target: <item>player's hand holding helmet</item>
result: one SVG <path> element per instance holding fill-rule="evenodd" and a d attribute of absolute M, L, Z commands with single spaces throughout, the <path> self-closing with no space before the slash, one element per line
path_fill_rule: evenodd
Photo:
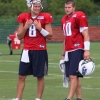
<path fill-rule="evenodd" d="M 81 60 L 79 63 L 78 71 L 84 76 L 86 76 L 90 75 L 94 72 L 95 68 L 95 64 L 92 59 L 83 59 L 85 60 Z"/>

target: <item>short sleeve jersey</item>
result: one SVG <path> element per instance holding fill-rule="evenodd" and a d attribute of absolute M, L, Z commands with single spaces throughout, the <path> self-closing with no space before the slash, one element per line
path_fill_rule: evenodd
<path fill-rule="evenodd" d="M 25 36 L 24 37 L 24 45 L 23 49 L 32 50 L 46 50 L 46 38 L 41 34 L 39 30 L 38 31 L 34 25 L 33 23 L 26 32 Z M 31 13 L 23 13 L 19 15 L 17 19 L 17 20 L 19 23 L 23 23 L 24 26 L 26 22 L 26 21 L 30 19 L 31 19 L 34 21 L 35 20 L 40 21 L 42 28 L 45 28 L 45 25 L 50 23 L 53 22 L 53 19 L 51 14 L 47 13 L 39 13 L 39 15 L 34 19 L 32 19 L 31 15 Z"/>
<path fill-rule="evenodd" d="M 84 47 L 84 39 L 82 33 L 80 32 L 80 28 L 83 27 L 88 27 L 88 23 L 86 15 L 82 12 L 80 11 L 76 12 L 75 11 L 73 15 L 69 17 L 66 15 L 62 18 L 61 22 L 63 31 L 65 36 L 65 50 L 67 51 L 71 51 L 79 49 L 83 49 Z"/>

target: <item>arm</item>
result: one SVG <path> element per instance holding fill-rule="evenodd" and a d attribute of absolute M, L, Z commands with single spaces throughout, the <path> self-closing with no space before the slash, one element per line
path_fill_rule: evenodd
<path fill-rule="evenodd" d="M 46 37 L 47 39 L 51 40 L 53 35 L 53 33 L 52 29 L 51 24 L 46 24 L 45 27 L 46 31 L 50 32 L 49 33 Z"/>
<path fill-rule="evenodd" d="M 23 23 L 20 23 L 19 28 L 18 26 L 17 36 L 20 41 L 23 37 L 24 38 L 26 32 L 28 28 L 32 25 L 33 21 L 30 19 L 31 20 L 27 20 L 24 26 Z"/>
<path fill-rule="evenodd" d="M 89 53 L 90 47 L 90 43 L 89 39 L 88 28 L 84 30 L 83 29 L 82 34 L 84 38 L 84 56 L 83 54 L 84 58 L 85 59 L 89 59 L 90 57 L 90 51 Z"/>
<path fill-rule="evenodd" d="M 61 59 L 64 59 L 65 55 L 65 39 L 63 42 L 62 50 Z"/>

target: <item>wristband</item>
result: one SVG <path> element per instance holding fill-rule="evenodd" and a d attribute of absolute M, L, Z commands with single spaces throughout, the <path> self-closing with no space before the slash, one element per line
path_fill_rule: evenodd
<path fill-rule="evenodd" d="M 49 33 L 49 32 L 42 28 L 42 30 L 40 32 L 44 37 L 48 35 Z"/>
<path fill-rule="evenodd" d="M 90 50 L 90 42 L 89 41 L 85 41 L 84 44 L 84 50 Z"/>

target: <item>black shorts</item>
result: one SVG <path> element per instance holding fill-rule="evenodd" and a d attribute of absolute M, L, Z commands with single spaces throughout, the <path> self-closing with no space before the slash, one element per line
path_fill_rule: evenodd
<path fill-rule="evenodd" d="M 42 77 L 48 74 L 48 55 L 46 50 L 29 50 L 28 52 L 29 62 L 27 62 L 27 63 L 20 60 L 19 71 L 19 75 L 25 76 L 28 75 L 32 75 L 36 77 Z M 23 52 L 22 53 L 23 55 Z"/>
<path fill-rule="evenodd" d="M 82 60 L 83 60 L 83 56 L 84 50 L 78 49 L 80 50 L 71 51 L 73 52 L 68 52 L 68 56 L 69 60 L 68 62 L 65 62 L 65 67 L 66 65 L 65 69 L 66 75 L 68 77 L 71 75 L 81 77 L 83 77 L 78 71 L 79 62 Z"/>

